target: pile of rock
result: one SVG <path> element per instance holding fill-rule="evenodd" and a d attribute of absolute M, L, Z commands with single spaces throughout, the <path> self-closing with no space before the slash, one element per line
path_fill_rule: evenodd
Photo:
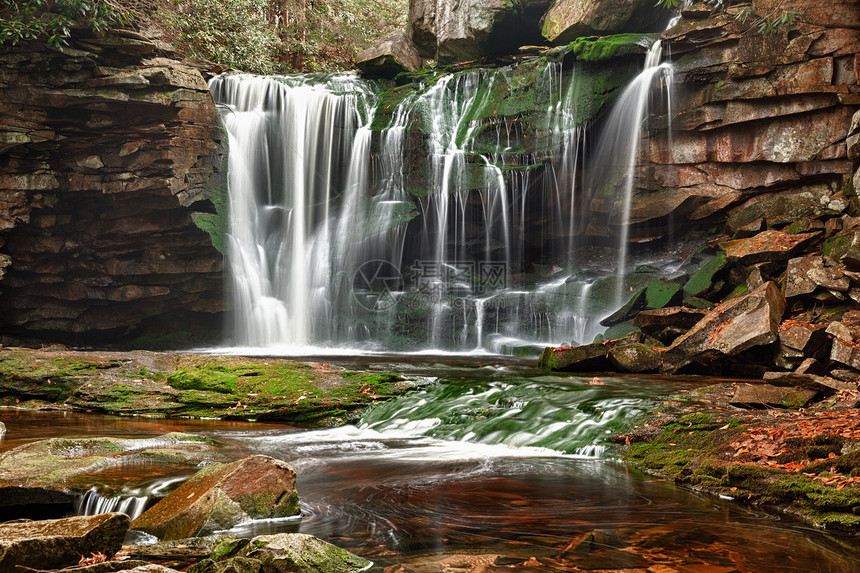
<path fill-rule="evenodd" d="M 804 405 L 814 399 L 844 389 L 856 389 L 860 374 L 860 217 L 855 216 L 860 210 L 849 187 L 844 192 L 818 197 L 810 193 L 796 196 L 791 202 L 782 198 L 751 203 L 733 214 L 725 225 L 730 235 L 717 242 L 717 249 L 704 249 L 691 258 L 679 276 L 634 293 L 627 305 L 601 323 L 611 327 L 607 334 L 628 333 L 623 337 L 572 348 L 546 348 L 538 365 L 549 370 L 721 374 L 768 379 L 771 385 L 791 390 L 759 389 L 757 397 L 749 388 L 732 402 L 766 405 Z M 860 140 L 860 111 L 852 120 L 851 137 Z M 860 154 L 855 144 L 850 157 L 856 160 Z"/>
<path fill-rule="evenodd" d="M 124 512 L 39 521 L 21 520 L 0 525 L 0 571 L 14 571 L 22 567 L 41 570 L 60 569 L 85 572 L 107 571 L 170 572 L 174 567 L 199 573 L 282 571 L 296 573 L 325 571 L 345 573 L 367 569 L 371 562 L 309 535 L 294 533 L 260 536 L 250 539 L 211 534 L 251 520 L 290 517 L 300 514 L 293 467 L 284 462 L 260 454 L 233 462 L 209 464 L 133 521 Z M 27 445 L 4 455 L 5 466 L 0 467 L 8 483 L 12 478 L 8 462 L 27 458 Z M 158 536 L 160 543 L 121 547 L 129 532 L 132 539 L 142 533 Z M 21 477 L 21 485 L 50 492 L 63 489 L 58 478 L 38 487 Z M 47 462 L 42 474 L 67 476 L 66 484 L 72 484 L 68 467 L 56 469 Z M 83 456 L 88 468 L 93 467 L 91 456 Z M 56 445 L 56 440 L 46 440 L 35 444 Z"/>

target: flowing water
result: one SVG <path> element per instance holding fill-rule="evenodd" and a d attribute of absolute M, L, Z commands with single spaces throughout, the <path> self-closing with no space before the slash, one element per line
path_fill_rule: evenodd
<path fill-rule="evenodd" d="M 378 569 L 399 563 L 435 571 L 439 561 L 485 559 L 500 564 L 538 559 L 532 565 L 555 563 L 555 570 L 620 568 L 623 564 L 653 571 L 824 572 L 860 572 L 860 555 L 855 540 L 815 531 L 788 517 L 766 513 L 743 503 L 697 494 L 636 471 L 615 460 L 608 439 L 665 394 L 692 382 L 655 378 L 603 378 L 600 386 L 589 377 L 551 375 L 511 362 L 369 364 L 365 361 L 342 365 L 438 377 L 437 383 L 368 411 L 355 425 L 323 430 L 303 430 L 283 425 L 212 421 L 159 420 L 0 410 L 9 431 L 0 450 L 47 436 L 66 435 L 147 436 L 173 430 L 195 431 L 223 441 L 236 458 L 257 452 L 285 459 L 297 469 L 302 519 L 249 522 L 233 530 L 242 535 L 297 531 L 313 534 L 374 560 Z M 178 474 L 159 476 L 159 466 L 125 466 L 126 487 L 109 502 L 89 491 L 78 506 L 81 512 L 121 508 L 141 496 L 157 497 L 177 484 Z M 590 534 L 594 540 L 589 549 L 577 548 L 579 539 Z M 547 570 L 523 565 L 522 571 Z"/>
<path fill-rule="evenodd" d="M 236 320 L 230 345 L 293 354 L 347 347 L 366 351 L 528 353 L 550 344 L 588 343 L 603 330 L 598 321 L 620 306 L 628 260 L 626 232 L 639 142 L 654 87 L 671 83 L 670 65 L 659 63 L 659 42 L 646 60 L 646 68 L 618 101 L 596 148 L 587 145 L 590 126 L 579 117 L 584 82 L 577 67 L 565 69 L 561 62 L 546 62 L 527 75 L 516 67 L 438 75 L 391 105 L 375 84 L 350 75 L 261 77 L 232 74 L 212 79 L 211 92 L 222 108 L 230 145 L 228 256 Z M 621 205 L 620 234 L 614 247 L 597 248 L 584 238 L 590 197 L 609 188 Z M 501 117 L 500 98 L 527 84 L 524 95 L 535 111 L 529 133 L 519 117 Z M 589 163 L 587 185 L 583 185 L 583 164 Z M 604 163 L 605 155 L 620 159 L 620 163 Z M 618 180 L 618 169 L 629 175 Z"/>

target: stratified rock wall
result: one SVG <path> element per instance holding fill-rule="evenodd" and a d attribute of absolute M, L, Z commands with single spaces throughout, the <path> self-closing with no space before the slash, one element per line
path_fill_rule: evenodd
<path fill-rule="evenodd" d="M 0 333 L 26 339 L 30 337 L 79 344 L 131 341 L 140 336 L 170 338 L 192 340 L 220 335 L 223 261 L 207 234 L 194 226 L 193 213 L 214 211 L 210 194 L 226 190 L 221 167 L 224 152 L 219 118 L 200 70 L 175 60 L 169 49 L 134 33 L 119 31 L 100 37 L 79 37 L 57 50 L 33 41 L 0 49 L 0 268 L 0 311 Z"/>
<path fill-rule="evenodd" d="M 672 226 L 691 220 L 721 223 L 732 218 L 743 219 L 745 225 L 761 223 L 762 215 L 780 214 L 772 209 L 762 209 L 757 222 L 740 213 L 756 205 L 779 203 L 782 213 L 801 204 L 841 212 L 854 196 L 847 184 L 855 168 L 848 155 L 846 143 L 852 116 L 860 105 L 860 31 L 858 21 L 860 6 L 856 0 L 836 0 L 825 13 L 805 0 L 780 3 L 759 1 L 752 6 L 754 14 L 745 21 L 734 18 L 741 7 L 730 8 L 727 14 L 712 15 L 708 10 L 689 10 L 682 21 L 663 35 L 671 52 L 676 75 L 670 152 L 664 130 L 670 125 L 664 119 L 652 118 L 652 132 L 646 144 L 632 220 L 637 226 L 630 238 L 666 236 Z M 767 35 L 758 30 L 757 17 L 776 18 L 785 10 L 799 11 L 802 20 L 786 33 L 785 26 Z M 592 207 L 611 222 L 612 202 L 597 198 Z M 844 15 L 832 19 L 829 14 Z"/>

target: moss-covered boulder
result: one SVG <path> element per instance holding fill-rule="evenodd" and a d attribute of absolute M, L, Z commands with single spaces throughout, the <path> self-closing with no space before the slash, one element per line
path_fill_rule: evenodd
<path fill-rule="evenodd" d="M 567 46 L 568 50 L 575 55 L 577 60 L 590 62 L 601 61 L 629 55 L 644 55 L 661 36 L 656 34 L 620 34 L 605 36 L 593 36 L 578 38 Z"/>
<path fill-rule="evenodd" d="M 372 562 L 307 534 L 290 533 L 284 534 L 259 536 L 252 539 L 246 550 L 246 557 L 262 561 L 265 571 L 276 573 L 351 573 L 369 568 Z"/>
<path fill-rule="evenodd" d="M 608 357 L 610 361 L 617 371 L 637 373 L 652 372 L 658 371 L 661 365 L 661 353 L 650 346 L 645 344 L 638 343 L 636 344 L 620 345 L 609 350 Z"/>
<path fill-rule="evenodd" d="M 570 347 L 546 348 L 540 357 L 538 363 L 538 368 L 554 371 L 580 371 L 584 372 L 591 371 L 607 370 L 610 366 L 607 356 L 607 348 L 602 342 Z"/>
<path fill-rule="evenodd" d="M 298 495 L 295 488 L 295 471 L 288 463 L 262 455 L 256 455 L 228 464 L 213 464 L 204 468 L 132 522 L 132 529 L 143 531 L 164 540 L 179 539 L 208 534 L 216 530 L 227 529 L 247 519 L 284 517 L 300 514 Z"/>
<path fill-rule="evenodd" d="M 129 525 L 129 517 L 122 513 L 109 513 L 93 516 L 79 516 L 63 519 L 0 524 L 0 571 L 6 572 L 19 571 L 29 567 L 35 570 L 57 569 L 75 565 L 80 561 L 82 555 L 101 553 L 110 556 L 114 555 L 120 548 Z"/>

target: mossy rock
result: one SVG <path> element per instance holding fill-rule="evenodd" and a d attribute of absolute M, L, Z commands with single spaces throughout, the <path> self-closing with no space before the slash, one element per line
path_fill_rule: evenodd
<path fill-rule="evenodd" d="M 131 528 L 152 534 L 163 540 L 180 539 L 209 534 L 217 530 L 228 529 L 248 519 L 282 517 L 300 514 L 298 495 L 295 489 L 295 470 L 285 462 L 261 455 L 256 455 L 228 464 L 211 464 L 198 472 L 132 522 Z"/>
<path fill-rule="evenodd" d="M 659 280 L 651 280 L 648 284 L 645 290 L 645 294 L 646 308 L 650 310 L 664 308 L 679 303 L 682 298 L 682 286 L 676 283 L 671 283 Z"/>
<path fill-rule="evenodd" d="M 656 41 L 660 39 L 660 34 L 633 34 L 629 33 L 604 36 L 593 36 L 579 38 L 568 44 L 567 51 L 573 53 L 577 60 L 592 62 L 605 60 L 630 55 L 640 55 L 646 53 Z"/>
<path fill-rule="evenodd" d="M 711 289 L 713 285 L 714 276 L 727 265 L 727 258 L 725 252 L 720 252 L 718 255 L 698 265 L 695 271 L 683 287 L 684 292 L 693 297 L 699 296 L 705 293 Z"/>
<path fill-rule="evenodd" d="M 278 571 L 298 573 L 356 573 L 372 567 L 372 562 L 310 535 L 297 533 L 258 536 L 252 539 L 244 552 L 247 557 L 261 561 L 264 565 L 265 571 Z"/>

